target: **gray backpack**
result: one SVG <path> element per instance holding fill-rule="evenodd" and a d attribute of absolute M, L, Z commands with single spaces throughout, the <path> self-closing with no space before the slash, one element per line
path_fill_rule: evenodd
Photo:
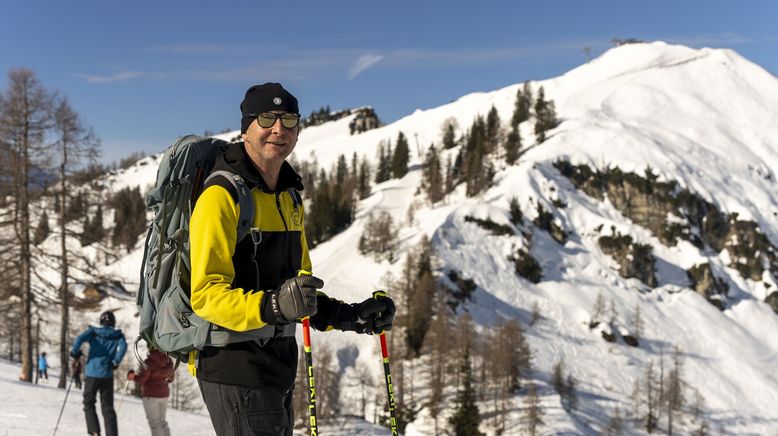
<path fill-rule="evenodd" d="M 240 209 L 237 232 L 238 242 L 250 234 L 255 245 L 261 243 L 261 232 L 251 227 L 255 211 L 248 187 L 240 175 L 224 171 L 211 172 L 217 156 L 224 152 L 229 143 L 218 139 L 188 135 L 178 139 L 162 156 L 155 185 L 146 196 L 146 206 L 155 213 L 147 235 L 137 297 L 139 313 L 139 335 L 135 342 L 135 356 L 141 361 L 137 348 L 140 340 L 180 360 L 185 360 L 189 352 L 208 346 L 223 346 L 232 343 L 256 340 L 263 344 L 274 336 L 294 336 L 294 324 L 278 328 L 271 326 L 243 332 L 229 330 L 204 320 L 193 312 L 190 302 L 190 288 L 189 221 L 196 201 L 206 181 L 214 177 L 224 177 L 236 192 Z"/>

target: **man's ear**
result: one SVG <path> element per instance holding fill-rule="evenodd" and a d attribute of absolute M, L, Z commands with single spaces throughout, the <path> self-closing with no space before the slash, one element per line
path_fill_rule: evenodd
<path fill-rule="evenodd" d="M 247 138 L 247 133 L 241 133 L 241 137 L 244 142 L 246 142 Z"/>

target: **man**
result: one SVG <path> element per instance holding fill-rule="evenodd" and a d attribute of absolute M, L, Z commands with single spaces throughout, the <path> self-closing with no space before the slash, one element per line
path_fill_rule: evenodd
<path fill-rule="evenodd" d="M 322 331 L 334 328 L 362 333 L 377 333 L 391 328 L 395 310 L 393 301 L 386 297 L 371 298 L 362 303 L 348 305 L 316 291 L 324 286 L 322 280 L 310 275 L 311 263 L 304 231 L 304 210 L 298 191 L 303 189 L 301 178 L 285 160 L 294 150 L 300 130 L 298 100 L 278 83 L 265 83 L 248 89 L 240 106 L 242 114 L 241 130 L 243 142 L 232 144 L 216 162 L 214 171 L 222 170 L 240 175 L 249 187 L 255 206 L 252 233 L 241 241 L 237 241 L 238 199 L 235 190 L 225 177 L 215 177 L 208 180 L 196 204 L 190 222 L 191 301 L 194 311 L 202 318 L 222 327 L 240 332 L 263 328 L 275 329 L 276 336 L 231 344 L 225 347 L 209 347 L 189 355 L 189 368 L 196 376 L 217 435 L 255 434 L 293 435 L 292 391 L 295 379 L 298 350 L 293 327 L 302 317 L 311 316 L 311 326 Z"/>
<path fill-rule="evenodd" d="M 74 340 L 70 355 L 75 359 L 79 359 L 82 354 L 80 347 L 86 341 L 90 346 L 86 364 L 84 390 L 84 409 L 87 427 L 87 432 L 91 435 L 100 435 L 100 426 L 95 408 L 97 392 L 99 392 L 102 413 L 107 436 L 117 436 L 118 432 L 116 414 L 113 407 L 113 372 L 118 366 L 126 351 L 127 345 L 121 330 L 115 329 L 116 321 L 114 314 L 110 310 L 101 314 L 99 319 L 100 327 L 90 326 Z"/>

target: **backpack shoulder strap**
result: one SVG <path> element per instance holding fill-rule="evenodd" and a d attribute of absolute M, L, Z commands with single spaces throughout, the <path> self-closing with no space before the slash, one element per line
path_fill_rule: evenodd
<path fill-rule="evenodd" d="M 208 182 L 217 177 L 221 177 L 228 182 L 226 188 L 239 205 L 239 214 L 237 230 L 237 241 L 241 241 L 250 232 L 253 222 L 255 211 L 255 206 L 250 194 L 250 190 L 244 180 L 240 175 L 228 171 L 218 170 L 211 173 L 206 180 L 204 186 L 207 186 Z"/>
<path fill-rule="evenodd" d="M 302 199 L 299 193 L 295 188 L 292 187 L 287 189 L 287 191 L 291 197 L 293 201 L 293 205 L 295 210 L 302 204 Z"/>

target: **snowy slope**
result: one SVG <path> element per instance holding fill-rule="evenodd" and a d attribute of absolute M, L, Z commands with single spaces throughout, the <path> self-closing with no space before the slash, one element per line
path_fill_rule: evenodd
<path fill-rule="evenodd" d="M 444 106 L 418 111 L 389 125 L 357 135 L 348 135 L 349 117 L 303 130 L 295 153 L 296 159 L 315 159 L 328 170 L 340 154 L 356 153 L 374 161 L 380 140 L 395 140 L 401 130 L 410 141 L 412 169 L 406 177 L 374 186 L 372 195 L 360 204 L 355 223 L 349 229 L 311 250 L 315 273 L 326 281 L 325 292 L 346 301 L 360 301 L 384 286 L 387 272 L 400 276 L 401 263 L 376 262 L 358 254 L 357 245 L 367 214 L 386 209 L 401 225 L 399 259 L 425 234 L 433 241 L 441 269 L 459 271 L 479 286 L 467 308 L 478 325 L 486 329 L 500 317 L 514 317 L 526 324 L 533 305 L 539 305 L 543 319 L 526 333 L 535 357 L 533 378 L 540 384 L 542 401 L 547 410 L 546 429 L 552 432 L 596 433 L 602 431 L 617 404 L 624 411 L 634 381 L 663 353 L 667 357 L 677 345 L 685 356 L 685 379 L 706 398 L 706 418 L 717 432 L 740 434 L 772 434 L 778 426 L 778 379 L 773 371 L 778 360 L 778 316 L 762 301 L 777 280 L 768 273 L 760 283 L 743 279 L 720 254 L 703 253 L 686 241 L 667 248 L 650 232 L 620 214 L 612 205 L 591 198 L 579 191 L 550 164 L 561 157 L 598 168 L 616 167 L 641 173 L 649 165 L 661 180 L 673 180 L 726 211 L 757 222 L 773 245 L 778 245 L 778 189 L 773 168 L 778 168 L 778 79 L 730 50 L 696 49 L 659 43 L 623 45 L 559 77 L 531 84 L 534 91 L 544 85 L 547 97 L 554 100 L 562 123 L 542 145 L 534 144 L 531 121 L 521 126 L 526 152 L 513 167 L 500 162 L 493 187 L 476 198 L 466 198 L 461 188 L 433 208 L 415 193 L 421 177 L 419 153 L 432 144 L 440 145 L 442 123 L 453 117 L 463 134 L 478 114 L 485 115 L 493 105 L 506 125 L 512 114 L 518 84 L 491 92 L 470 94 Z M 522 239 L 491 236 L 463 218 L 468 215 L 508 224 L 508 199 L 516 196 L 528 220 L 534 219 L 537 201 L 543 203 L 571 238 L 563 247 L 543 232 L 535 232 L 531 254 L 542 263 L 545 279 L 536 285 L 517 276 L 506 258 Z M 602 253 L 597 244 L 599 225 L 612 226 L 640 242 L 651 244 L 657 257 L 659 286 L 650 292 L 638 280 L 620 278 L 612 259 Z M 644 345 L 639 349 L 606 343 L 587 327 L 597 294 L 614 303 L 621 324 L 626 324 L 637 305 L 644 319 Z M 380 374 L 376 338 L 330 332 L 314 335 L 313 340 L 337 352 L 345 385 L 354 381 L 356 363 L 372 369 L 377 380 Z M 734 304 L 722 313 L 689 288 L 684 270 L 706 259 L 730 284 Z M 579 382 L 581 410 L 570 416 L 561 409 L 558 397 L 548 385 L 551 369 L 561 357 Z M 152 158 L 112 178 L 112 189 L 153 184 L 156 159 Z M 131 283 L 136 282 L 142 252 L 138 249 L 106 268 Z M 408 427 L 408 434 L 431 434 L 430 420 L 423 412 L 420 419 Z M 413 203 L 420 205 L 412 223 L 407 222 L 406 212 Z M 553 199 L 562 199 L 568 206 L 561 210 L 549 206 Z M 132 324 L 133 308 L 128 303 L 123 321 Z"/>
<path fill-rule="evenodd" d="M 66 400 L 66 391 L 56 388 L 58 373 L 51 373 L 49 381 L 34 385 L 18 382 L 19 366 L 0 359 L 0 434 L 7 436 L 21 436 L 52 435 L 56 427 L 58 436 L 81 436 L 87 432 L 83 410 L 83 391 L 72 386 Z M 150 434 L 141 400 L 128 394 L 121 396 L 121 389 L 117 387 L 115 391 L 114 406 L 117 413 L 119 433 L 128 435 L 141 436 Z M 172 434 L 184 434 L 194 436 L 215 436 L 209 417 L 205 412 L 201 413 L 183 412 L 169 407 L 167 413 L 167 421 Z M 368 434 L 379 435 L 389 435 L 390 431 L 372 425 L 352 417 L 334 419 L 320 427 L 322 434 L 356 436 Z M 103 422 L 98 401 L 97 409 L 99 420 Z M 294 433 L 299 436 L 307 433 L 300 430 Z M 57 422 L 61 410 L 62 415 L 58 427 Z"/>

